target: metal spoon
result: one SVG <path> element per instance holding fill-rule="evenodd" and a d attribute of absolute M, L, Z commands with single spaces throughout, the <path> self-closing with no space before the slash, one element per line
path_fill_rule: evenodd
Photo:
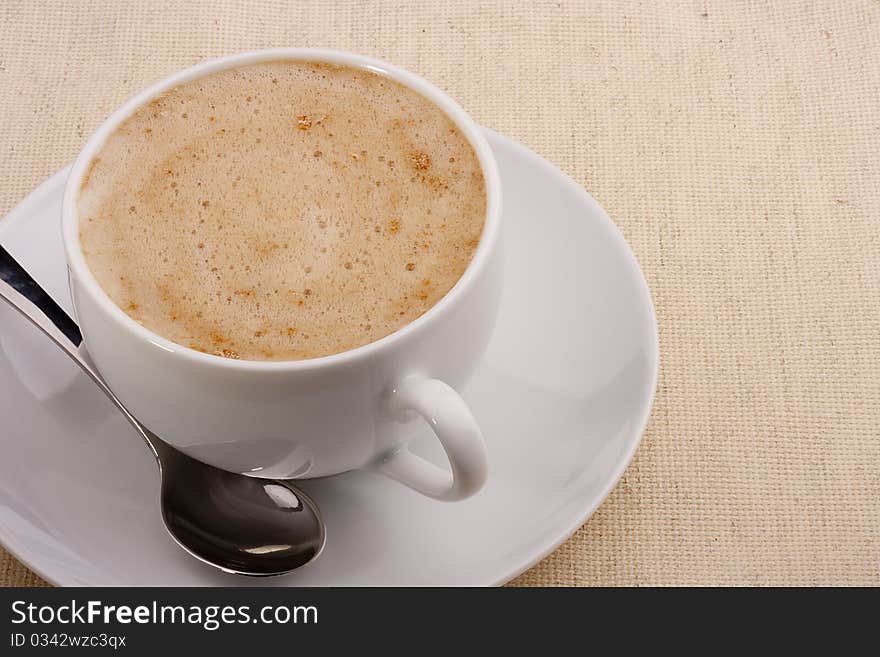
<path fill-rule="evenodd" d="M 258 576 L 278 575 L 289 572 L 310 562 L 320 554 L 325 541 L 325 529 L 316 505 L 307 495 L 288 481 L 255 478 L 229 472 L 204 464 L 172 448 L 133 417 L 79 350 L 83 338 L 75 323 L 4 248 L 0 245 L 0 297 L 37 326 L 80 366 L 114 403 L 146 442 L 156 458 L 161 473 L 161 507 L 164 523 L 170 535 L 181 547 L 199 560 L 230 573 Z"/>

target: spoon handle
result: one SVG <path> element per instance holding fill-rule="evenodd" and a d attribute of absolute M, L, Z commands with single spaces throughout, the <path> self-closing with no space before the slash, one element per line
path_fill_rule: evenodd
<path fill-rule="evenodd" d="M 82 342 L 82 335 L 76 323 L 27 272 L 4 247 L 0 246 L 0 297 L 43 332 L 89 375 L 104 393 L 108 396 L 143 437 L 158 459 L 158 450 L 165 447 L 164 443 L 137 421 L 128 411 L 89 362 L 85 358 L 79 347 Z"/>
<path fill-rule="evenodd" d="M 0 279 L 5 285 L 1 288 L 3 297 L 12 305 L 57 342 L 62 339 L 71 344 L 63 347 L 66 351 L 70 345 L 74 350 L 82 343 L 82 336 L 77 325 L 70 317 L 28 273 L 4 247 L 0 246 Z M 61 336 L 56 335 L 60 330 Z"/>

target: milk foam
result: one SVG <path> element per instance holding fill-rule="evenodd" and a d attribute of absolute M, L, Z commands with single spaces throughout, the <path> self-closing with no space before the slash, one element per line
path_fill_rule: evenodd
<path fill-rule="evenodd" d="M 81 244 L 90 270 L 115 303 L 138 322 L 174 342 L 212 354 L 251 360 L 297 360 L 342 352 L 380 339 L 419 317 L 446 295 L 468 266 L 483 229 L 486 197 L 482 173 L 474 150 L 451 120 L 427 99 L 400 84 L 370 72 L 315 63 L 275 62 L 231 69 L 173 88 L 139 110 L 114 132 L 93 161 L 78 198 Z"/>

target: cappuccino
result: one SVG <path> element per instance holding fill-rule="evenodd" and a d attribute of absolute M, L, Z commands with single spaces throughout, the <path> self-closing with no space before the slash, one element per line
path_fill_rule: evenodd
<path fill-rule="evenodd" d="M 250 360 L 298 360 L 335 354 L 376 341 L 411 322 L 435 305 L 455 284 L 469 265 L 481 235 L 486 211 L 486 191 L 480 163 L 468 140 L 441 108 L 408 87 L 370 71 L 319 63 L 283 61 L 238 67 L 196 79 L 165 92 L 130 116 L 112 133 L 90 165 L 77 200 L 81 246 L 91 272 L 115 304 L 141 324 L 175 343 L 220 356 Z"/>

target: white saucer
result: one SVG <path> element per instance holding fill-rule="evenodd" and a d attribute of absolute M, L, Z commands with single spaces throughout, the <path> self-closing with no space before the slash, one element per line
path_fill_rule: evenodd
<path fill-rule="evenodd" d="M 567 176 L 530 151 L 497 133 L 486 131 L 503 177 L 507 264 L 499 322 L 486 357 L 464 393 L 484 431 L 491 459 L 491 476 L 485 489 L 472 499 L 457 503 L 434 502 L 380 476 L 357 472 L 304 484 L 321 508 L 327 524 L 327 547 L 318 561 L 284 578 L 256 580 L 222 574 L 184 554 L 164 532 L 158 508 L 158 474 L 151 455 L 114 407 L 65 355 L 2 302 L 0 306 L 0 454 L 0 539 L 10 551 L 48 581 L 61 585 L 228 585 L 317 586 L 362 585 L 488 585 L 506 582 L 548 554 L 586 521 L 618 481 L 637 448 L 652 405 L 658 366 L 656 322 L 646 283 L 626 242 L 598 204 Z M 48 179 L 0 223 L 0 241 L 69 312 L 70 306 L 59 227 L 62 192 L 67 169 Z M 440 450 L 427 434 L 416 438 L 417 451 L 436 459 Z"/>

